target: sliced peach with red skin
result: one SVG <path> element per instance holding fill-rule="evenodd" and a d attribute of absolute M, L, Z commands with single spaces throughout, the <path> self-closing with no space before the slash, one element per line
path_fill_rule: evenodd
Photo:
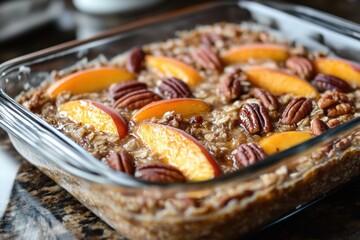
<path fill-rule="evenodd" d="M 170 99 L 158 101 L 149 104 L 140 109 L 133 117 L 134 120 L 138 122 L 142 121 L 146 119 L 150 119 L 153 117 L 157 118 L 161 118 L 166 112 L 173 111 L 177 114 L 180 114 L 185 117 L 190 117 L 194 115 L 197 115 L 210 112 L 212 107 L 204 101 L 199 99 L 183 98 L 173 98 L 175 99 Z"/>
<path fill-rule="evenodd" d="M 78 94 L 88 92 L 92 92 L 99 91 L 108 87 L 112 84 L 133 79 L 134 79 L 134 75 L 126 70 L 118 68 L 104 67 L 105 68 L 90 69 L 81 71 L 68 75 L 52 84 L 47 90 L 47 92 L 50 96 L 55 97 L 62 91 L 68 91 L 74 94 Z"/>
<path fill-rule="evenodd" d="M 314 60 L 314 65 L 317 72 L 325 74 L 332 75 L 345 81 L 349 83 L 354 84 L 357 86 L 360 86 L 360 65 L 355 63 L 350 62 L 342 59 L 330 58 L 319 58 Z"/>
<path fill-rule="evenodd" d="M 289 57 L 288 48 L 282 45 L 276 44 L 247 44 L 231 50 L 230 50 L 222 56 L 222 61 L 227 65 L 233 64 L 241 62 L 247 62 L 251 59 L 262 60 L 268 60 L 266 59 L 273 60 L 279 62 L 283 62 Z"/>
<path fill-rule="evenodd" d="M 184 175 L 188 181 L 202 181 L 211 179 L 220 174 L 221 172 L 217 164 L 209 152 L 195 138 L 181 130 L 166 125 L 147 123 L 141 123 L 136 133 L 140 138 L 144 144 L 154 152 L 162 156 L 162 160 L 166 163 L 177 167 Z"/>
<path fill-rule="evenodd" d="M 267 90 L 272 93 L 276 95 L 289 93 L 298 96 L 317 98 L 319 96 L 317 91 L 309 82 L 294 75 L 286 72 L 280 69 L 274 69 L 262 67 L 248 67 L 245 71 L 249 81 L 255 85 L 259 87 Z"/>
<path fill-rule="evenodd" d="M 59 114 L 64 115 L 74 121 L 83 125 L 89 125 L 94 126 L 96 130 L 112 134 L 121 138 L 125 137 L 128 133 L 128 127 L 125 119 L 118 113 L 111 108 L 101 103 L 89 100 L 76 100 L 59 105 L 58 110 Z"/>
<path fill-rule="evenodd" d="M 204 80 L 203 79 L 196 70 L 191 66 L 173 58 L 166 57 L 162 56 L 146 56 L 145 64 L 147 68 L 152 69 L 156 71 L 163 76 L 168 77 L 174 77 L 179 79 L 185 82 L 192 88 Z"/>
<path fill-rule="evenodd" d="M 293 131 L 289 131 L 287 132 L 275 133 L 260 140 L 259 144 L 266 154 L 269 155 L 277 153 L 299 144 L 311 138 L 312 134 L 308 132 Z"/>

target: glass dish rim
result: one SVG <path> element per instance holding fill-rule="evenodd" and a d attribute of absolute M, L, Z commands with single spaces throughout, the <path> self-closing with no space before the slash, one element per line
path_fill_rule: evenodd
<path fill-rule="evenodd" d="M 279 153 L 267 157 L 263 160 L 244 168 L 235 171 L 231 173 L 224 174 L 209 180 L 198 182 L 174 183 L 170 184 L 164 183 L 148 182 L 120 173 L 116 174 L 117 177 L 125 179 L 131 177 L 131 181 L 136 183 L 136 185 L 121 184 L 112 182 L 108 179 L 104 181 L 99 181 L 105 176 L 100 176 L 94 180 L 87 172 L 77 169 L 79 174 L 75 174 L 76 176 L 98 184 L 110 184 L 116 187 L 128 187 L 132 188 L 151 187 L 158 187 L 166 189 L 179 187 L 184 188 L 194 188 L 207 186 L 213 184 L 222 184 L 233 180 L 237 180 L 257 174 L 261 171 L 280 163 L 288 158 L 298 155 L 301 151 L 306 150 L 317 144 L 324 142 L 327 139 L 335 136 L 354 128 L 360 124 L 360 116 L 328 131 L 322 135 L 311 138 L 311 139 Z M 109 38 L 128 31 L 151 25 L 182 16 L 194 14 L 198 12 L 225 6 L 230 5 L 241 7 L 240 2 L 250 2 L 268 6 L 267 3 L 248 1 L 226 1 L 222 2 L 203 3 L 162 14 L 155 17 L 141 19 L 132 23 L 127 24 L 107 31 L 88 39 L 78 40 L 71 41 L 15 58 L 0 64 L 0 79 L 9 71 L 15 67 L 18 67 L 25 63 L 29 64 L 36 60 L 44 60 L 46 63 L 46 58 L 62 52 L 80 47 L 86 44 Z M 24 109 L 1 89 L 1 93 L 5 95 L 5 98 L 21 110 L 35 119 L 42 121 L 39 124 L 41 128 L 52 133 L 58 134 L 56 129 L 28 110 Z M 60 132 L 70 143 L 72 147 L 79 151 L 78 145 Z M 41 124 L 46 123 L 46 129 Z M 88 153 L 88 157 L 94 158 Z M 85 174 L 80 174 L 82 171 Z M 299 6 L 294 4 L 293 6 Z"/>

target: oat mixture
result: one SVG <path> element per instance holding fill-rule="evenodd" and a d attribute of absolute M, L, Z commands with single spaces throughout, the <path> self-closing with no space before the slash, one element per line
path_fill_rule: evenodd
<path fill-rule="evenodd" d="M 135 134 L 139 124 L 134 122 L 132 117 L 144 106 L 162 99 L 179 98 L 194 98 L 203 100 L 211 106 L 211 111 L 187 117 L 173 111 L 166 112 L 161 118 L 152 118 L 143 121 L 171 126 L 184 131 L 200 142 L 213 157 L 224 174 L 232 172 L 261 160 L 266 155 L 257 143 L 261 139 L 279 132 L 294 131 L 310 132 L 314 136 L 349 120 L 360 116 L 360 88 L 355 84 L 331 75 L 318 72 L 313 63 L 317 58 L 324 57 L 322 53 L 310 51 L 299 45 L 292 45 L 285 41 L 281 41 L 265 31 L 257 31 L 245 26 L 229 23 L 219 23 L 214 25 L 197 27 L 193 30 L 178 32 L 176 38 L 135 48 L 114 58 L 110 61 L 98 61 L 94 64 L 88 64 L 84 69 L 99 68 L 109 66 L 126 69 L 137 77 L 130 81 L 113 85 L 100 91 L 74 94 L 69 91 L 62 91 L 54 98 L 46 93 L 48 86 L 72 73 L 58 71 L 53 73 L 53 78 L 46 86 L 23 93 L 18 98 L 19 102 L 80 145 L 98 159 L 116 170 L 126 172 L 131 174 L 152 164 L 163 162 L 163 156 L 149 149 Z M 120 140 L 118 136 L 96 130 L 92 125 L 85 125 L 75 121 L 58 111 L 58 107 L 64 103 L 82 99 L 91 99 L 114 109 L 125 118 L 129 129 L 129 134 Z M 259 66 L 263 68 L 276 70 L 296 76 L 311 84 L 319 95 L 312 97 L 303 97 L 290 93 L 275 93 L 250 80 L 246 70 L 252 66 Z M 145 65 L 144 60 L 145 56 L 165 56 L 179 61 L 195 69 L 204 80 L 195 86 L 191 86 L 177 77 L 165 75 Z M 287 57 L 281 60 L 269 58 L 252 58 L 234 63 L 225 63 L 222 57 L 235 48 L 251 44 L 265 46 L 277 44 L 287 49 Z M 178 171 L 169 181 L 184 181 L 180 173 L 175 167 L 170 171 Z M 133 166 L 120 163 L 125 159 L 131 161 Z"/>

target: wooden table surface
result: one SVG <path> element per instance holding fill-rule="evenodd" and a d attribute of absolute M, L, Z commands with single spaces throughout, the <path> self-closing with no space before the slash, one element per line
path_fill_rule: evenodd
<path fill-rule="evenodd" d="M 68 193 L 31 165 L 23 161 L 15 182 L 5 215 L 0 221 L 0 239 L 83 239 L 125 239 L 117 233 L 83 206 Z M 360 180 L 350 184 L 333 194 L 292 217 L 255 235 L 251 239 L 327 239 L 356 240 L 360 239 Z M 75 39 L 80 34 L 81 22 L 84 18 L 83 14 L 76 12 L 68 0 L 67 5 L 68 11 L 59 19 L 21 36 L 15 39 L 0 43 L 0 63 L 15 57 L 67 41 Z M 292 1 L 313 7 L 351 20 L 360 23 L 360 1 L 354 0 L 335 0 L 331 1 L 323 0 L 314 1 L 310 0 Z M 196 1 L 184 0 L 182 1 L 167 1 L 162 5 L 131 19 L 118 21 L 126 22 L 136 18 L 147 16 L 194 3 Z M 104 23 L 104 29 L 110 27 L 114 24 Z M 18 157 L 14 149 L 8 146 L 14 156 Z"/>

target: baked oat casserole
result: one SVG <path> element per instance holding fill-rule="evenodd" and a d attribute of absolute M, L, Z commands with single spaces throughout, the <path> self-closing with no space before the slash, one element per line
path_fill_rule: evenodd
<path fill-rule="evenodd" d="M 66 69 L 54 70 L 49 80 L 43 86 L 21 93 L 17 98 L 18 102 L 56 128 L 113 170 L 127 174 L 146 182 L 166 183 L 197 182 L 210 180 L 239 170 L 262 161 L 267 157 L 299 144 L 360 116 L 360 65 L 343 59 L 331 57 L 325 53 L 294 44 L 250 25 L 221 22 L 212 25 L 200 26 L 192 30 L 177 32 L 177 38 L 136 47 L 109 60 L 101 57 L 91 62 Z M 279 217 L 300 201 L 304 202 L 342 182 L 347 181 L 360 173 L 359 149 L 360 129 L 344 137 L 336 139 L 313 152 L 306 150 L 303 156 L 288 166 L 277 165 L 273 172 L 264 174 L 240 185 L 234 183 L 228 188 L 199 190 L 190 194 L 183 194 L 164 200 L 162 196 L 141 197 L 125 192 L 109 199 L 122 207 L 123 211 L 103 218 L 115 228 L 133 238 L 160 239 L 207 238 L 220 239 L 242 235 L 275 217 Z M 100 211 L 111 211 L 95 203 L 105 196 L 93 196 L 84 204 Z M 134 232 L 129 229 L 134 225 L 141 225 L 143 230 Z M 150 221 L 146 216 L 156 216 L 159 221 Z M 227 229 L 226 233 L 219 231 L 223 228 Z M 231 221 L 231 226 L 223 227 Z"/>

